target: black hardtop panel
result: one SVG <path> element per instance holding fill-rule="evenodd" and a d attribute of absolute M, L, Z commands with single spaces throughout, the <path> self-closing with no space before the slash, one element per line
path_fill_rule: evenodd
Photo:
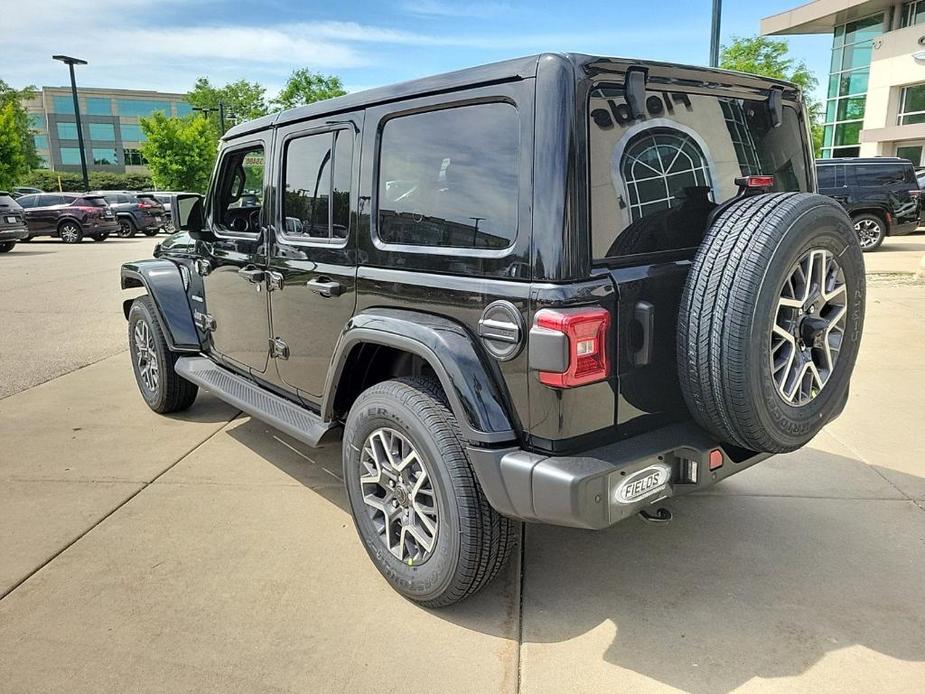
<path fill-rule="evenodd" d="M 495 82 L 501 82 L 535 77 L 537 62 L 541 56 L 534 55 L 436 75 L 353 93 L 271 114 L 230 128 L 223 139 L 227 140 L 268 128 L 393 101 Z"/>
<path fill-rule="evenodd" d="M 908 159 L 896 157 L 838 157 L 840 158 L 822 159 L 816 159 L 816 166 L 823 165 L 848 164 L 889 164 L 893 165 L 897 164 L 913 166 L 912 162 Z"/>

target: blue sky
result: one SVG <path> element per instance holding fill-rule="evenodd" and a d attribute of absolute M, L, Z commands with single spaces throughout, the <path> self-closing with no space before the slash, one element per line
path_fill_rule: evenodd
<path fill-rule="evenodd" d="M 341 77 L 351 91 L 506 58 L 544 51 L 570 51 L 707 64 L 711 0 L 586 1 L 582 2 L 507 0 L 456 1 L 444 0 L 340 0 L 333 2 L 267 0 L 246 2 L 223 0 L 47 0 L 18 4 L 15 13 L 4 13 L 5 32 L 0 33 L 0 78 L 17 86 L 66 84 L 66 68 L 49 57 L 58 51 L 87 59 L 91 65 L 79 68 L 79 84 L 88 86 L 186 91 L 200 74 L 218 83 L 244 78 L 264 83 L 272 97 L 292 69 L 304 66 Z M 801 0 L 753 2 L 725 0 L 722 36 L 757 34 L 761 17 L 799 5 Z M 830 35 L 791 37 L 791 52 L 803 59 L 823 83 L 827 72 Z"/>

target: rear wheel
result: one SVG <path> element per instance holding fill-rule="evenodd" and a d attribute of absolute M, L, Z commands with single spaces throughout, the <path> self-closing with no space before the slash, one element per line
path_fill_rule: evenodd
<path fill-rule="evenodd" d="M 148 237 L 152 237 L 157 235 L 159 232 L 159 228 L 148 228 L 143 231 L 144 235 Z"/>
<path fill-rule="evenodd" d="M 129 346 L 136 383 L 148 406 L 156 412 L 164 414 L 185 410 L 193 404 L 198 392 L 198 386 L 184 379 L 175 372 L 175 364 L 180 355 L 170 351 L 154 312 L 154 307 L 150 297 L 144 296 L 134 300 L 129 313 L 128 322 Z"/>
<path fill-rule="evenodd" d="M 864 214 L 855 215 L 852 219 L 855 231 L 857 235 L 862 251 L 867 252 L 877 249 L 882 243 L 886 235 L 886 229 L 884 221 L 877 215 L 870 213 L 862 213 Z"/>
<path fill-rule="evenodd" d="M 361 394 L 349 412 L 344 432 L 343 461 L 346 488 L 356 528 L 373 563 L 394 589 L 404 596 L 431 608 L 450 605 L 478 591 L 501 570 L 517 541 L 518 523 L 500 515 L 488 503 L 466 456 L 455 419 L 434 379 L 406 378 L 379 383 Z"/>
<path fill-rule="evenodd" d="M 120 227 L 118 234 L 120 238 L 129 238 L 134 237 L 136 230 L 134 222 L 128 218 L 123 217 L 118 219 Z"/>
<path fill-rule="evenodd" d="M 80 225 L 76 222 L 68 220 L 60 224 L 58 228 L 58 237 L 65 243 L 71 244 L 78 243 L 83 239 L 83 231 Z"/>
<path fill-rule="evenodd" d="M 97 234 L 92 237 L 94 241 L 99 242 L 101 242 L 107 240 L 109 236 L 109 232 L 102 232 L 104 233 Z"/>
<path fill-rule="evenodd" d="M 843 209 L 828 197 L 803 193 L 783 193 L 746 198 L 730 207 L 712 224 L 691 268 L 679 310 L 678 343 L 679 373 L 683 395 L 694 419 L 721 440 L 755 451 L 786 452 L 803 446 L 843 408 L 862 333 L 865 289 L 864 265 L 858 240 Z"/>
<path fill-rule="evenodd" d="M 5 253 L 11 251 L 14 247 L 16 242 L 15 241 L 11 242 L 4 242 L 0 243 L 0 253 Z"/>

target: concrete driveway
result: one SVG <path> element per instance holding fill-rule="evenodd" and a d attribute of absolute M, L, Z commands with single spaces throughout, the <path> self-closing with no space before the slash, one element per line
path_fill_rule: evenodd
<path fill-rule="evenodd" d="M 118 263 L 150 254 L 151 239 L 69 246 L 37 241 L 0 258 L 0 390 L 0 500 L 0 692 L 350 692 L 794 691 L 921 692 L 925 681 L 925 444 L 920 423 L 925 382 L 925 286 L 891 276 L 871 275 L 865 338 L 848 408 L 808 449 L 766 461 L 704 494 L 671 502 L 676 520 L 664 529 L 632 519 L 603 533 L 528 525 L 519 555 L 487 590 L 450 610 L 426 611 L 399 598 L 376 573 L 355 536 L 342 488 L 338 448 L 311 450 L 203 395 L 183 416 L 158 417 L 144 406 L 133 384 L 119 303 Z M 891 240 L 868 258 L 868 270 L 890 251 Z"/>

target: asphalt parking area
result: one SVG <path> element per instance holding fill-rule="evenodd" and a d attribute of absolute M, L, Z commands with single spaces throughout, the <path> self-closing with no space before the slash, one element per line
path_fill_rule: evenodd
<path fill-rule="evenodd" d="M 342 691 L 541 692 L 586 691 L 921 691 L 925 676 L 925 602 L 920 597 L 925 569 L 925 448 L 920 423 L 925 385 L 925 285 L 872 283 L 861 355 L 847 411 L 805 450 L 766 461 L 704 494 L 671 502 L 676 520 L 667 527 L 651 527 L 633 519 L 601 533 L 528 525 L 519 555 L 487 590 L 450 610 L 428 611 L 402 600 L 380 579 L 357 540 L 345 502 L 337 446 L 314 451 L 202 394 L 193 409 L 179 416 L 159 417 L 148 410 L 134 389 L 120 310 L 118 263 L 150 253 L 151 238 L 67 247 L 34 243 L 7 255 L 18 264 L 0 264 L 0 326 L 0 692 Z"/>

